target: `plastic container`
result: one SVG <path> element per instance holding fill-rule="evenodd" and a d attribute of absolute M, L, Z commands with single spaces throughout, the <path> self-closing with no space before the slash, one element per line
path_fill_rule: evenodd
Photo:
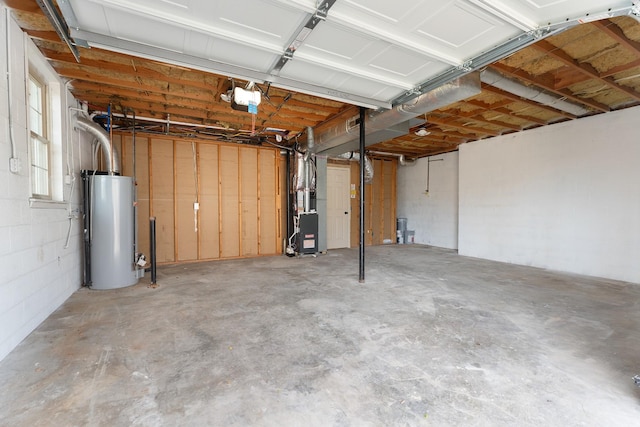
<path fill-rule="evenodd" d="M 413 244 L 415 241 L 415 230 L 405 230 L 404 235 L 404 243 L 407 244 Z"/>

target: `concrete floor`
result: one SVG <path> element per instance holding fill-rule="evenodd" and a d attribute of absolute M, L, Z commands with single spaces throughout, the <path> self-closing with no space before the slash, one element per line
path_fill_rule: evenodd
<path fill-rule="evenodd" d="M 315 258 L 264 258 L 161 267 L 158 274 L 159 288 L 150 289 L 147 277 L 134 287 L 110 291 L 79 290 L 0 364 L 0 424 L 8 426 L 58 425 L 63 426 L 249 426 L 623 426 L 640 425 L 640 389 L 633 384 L 632 376 L 640 373 L 640 286 L 461 257 L 454 252 L 418 245 L 367 247 L 367 283 L 357 283 L 357 250 L 340 250 Z"/>

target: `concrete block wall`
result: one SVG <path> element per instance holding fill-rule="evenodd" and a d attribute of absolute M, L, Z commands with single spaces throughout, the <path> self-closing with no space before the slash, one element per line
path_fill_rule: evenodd
<path fill-rule="evenodd" d="M 32 207 L 30 201 L 30 171 L 29 167 L 26 82 L 27 72 L 25 59 L 29 54 L 28 41 L 12 19 L 7 33 L 6 8 L 1 7 L 0 32 L 0 66 L 2 70 L 0 84 L 0 360 L 4 357 L 70 296 L 82 284 L 82 265 L 80 205 L 81 185 L 79 171 L 90 166 L 91 147 L 87 137 L 69 128 L 68 106 L 75 106 L 76 102 L 68 93 L 62 102 L 63 106 L 61 156 L 57 156 L 58 166 L 66 174 L 68 165 L 75 184 L 63 186 L 64 201 L 43 207 Z M 13 174 L 8 166 L 11 155 L 11 129 L 16 149 L 14 156 L 20 158 L 21 170 Z M 10 64 L 10 82 L 6 79 L 7 63 Z M 11 87 L 11 99 L 9 99 L 9 83 Z M 11 108 L 11 124 L 9 120 L 9 108 Z M 67 233 L 71 234 L 67 245 Z"/>
<path fill-rule="evenodd" d="M 626 281 L 640 284 L 640 147 L 637 122 L 640 107 L 636 107 L 467 144 L 460 146 L 459 209 L 459 253 L 463 255 Z"/>
<path fill-rule="evenodd" d="M 454 152 L 431 157 L 418 159 L 415 165 L 409 166 L 398 166 L 397 201 L 397 207 L 398 217 L 407 217 L 408 229 L 415 230 L 415 242 L 445 248 L 456 249 L 458 244 L 458 153 Z M 429 190 L 427 194 L 427 171 L 429 171 Z"/>

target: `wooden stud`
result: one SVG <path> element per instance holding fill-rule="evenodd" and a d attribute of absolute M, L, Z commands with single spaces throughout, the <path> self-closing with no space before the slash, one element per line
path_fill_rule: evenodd
<path fill-rule="evenodd" d="M 196 161 L 195 168 L 196 166 L 197 182 L 197 191 L 196 198 L 199 204 L 201 203 L 200 196 L 202 192 L 202 182 L 200 170 L 200 143 L 195 143 Z M 196 214 L 197 224 L 198 224 L 197 231 L 197 259 L 201 259 L 201 225 L 200 204 L 199 208 Z"/>
<path fill-rule="evenodd" d="M 173 150 L 173 193 L 174 223 L 174 260 L 177 261 L 179 260 L 178 247 L 178 243 L 179 239 L 178 235 L 179 231 L 178 222 L 177 190 L 177 155 L 176 140 L 172 140 Z"/>
<path fill-rule="evenodd" d="M 238 251 L 238 255 L 243 256 L 242 235 L 243 231 L 242 220 L 243 211 L 242 196 L 242 174 L 241 151 L 238 146 L 237 153 L 237 163 L 238 167 L 237 171 L 238 175 L 238 234 L 238 245 L 239 249 Z"/>
<path fill-rule="evenodd" d="M 219 254 L 218 258 L 222 258 L 223 252 L 223 236 L 222 223 L 223 219 L 222 204 L 222 192 L 221 159 L 221 146 L 217 145 L 218 150 L 218 154 L 217 158 L 218 162 L 218 218 L 219 250 Z"/>

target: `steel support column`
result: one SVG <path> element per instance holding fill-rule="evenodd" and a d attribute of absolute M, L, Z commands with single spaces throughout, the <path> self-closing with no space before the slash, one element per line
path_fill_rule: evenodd
<path fill-rule="evenodd" d="M 364 166 L 365 146 L 365 120 L 366 108 L 360 106 L 359 117 L 359 133 L 360 145 L 359 149 L 360 157 L 360 180 L 359 184 L 360 192 L 359 208 L 360 216 L 360 222 L 359 229 L 360 233 L 359 244 L 359 282 L 364 284 L 365 278 L 365 170 Z"/>

